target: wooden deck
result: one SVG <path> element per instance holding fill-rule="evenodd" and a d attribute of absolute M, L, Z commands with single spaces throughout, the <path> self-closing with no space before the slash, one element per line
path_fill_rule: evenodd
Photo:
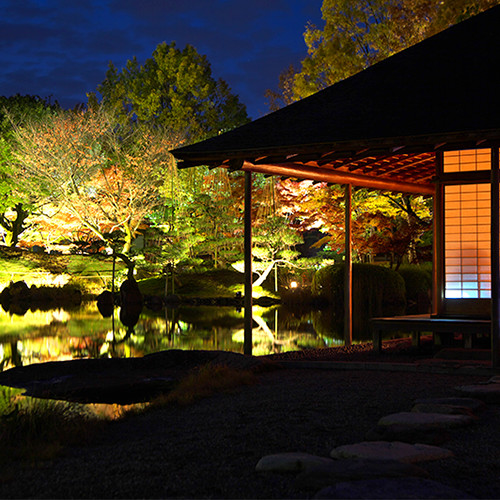
<path fill-rule="evenodd" d="M 448 334 L 459 333 L 463 335 L 465 347 L 471 347 L 472 343 L 472 337 L 477 334 L 491 334 L 491 321 L 486 319 L 462 318 L 440 318 L 427 314 L 422 315 L 416 315 L 376 318 L 371 318 L 371 325 L 374 351 L 378 353 L 381 351 L 382 341 L 382 332 L 387 331 L 395 331 L 410 332 L 418 345 L 421 332 L 431 332 L 435 338 L 443 334 Z"/>

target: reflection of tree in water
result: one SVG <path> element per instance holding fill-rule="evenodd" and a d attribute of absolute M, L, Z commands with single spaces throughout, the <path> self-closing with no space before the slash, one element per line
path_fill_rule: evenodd
<path fill-rule="evenodd" d="M 180 317 L 179 308 L 171 308 L 165 307 L 165 334 L 170 343 L 172 341 L 175 334 L 181 334 L 182 330 L 179 323 Z"/>
<path fill-rule="evenodd" d="M 99 337 L 82 337 L 77 339 L 75 343 L 72 342 L 70 345 L 70 352 L 74 357 L 79 358 L 99 358 L 102 347 L 105 342 L 105 338 Z"/>
<path fill-rule="evenodd" d="M 1 350 L 2 356 L 0 363 L 0 371 L 2 371 L 10 365 L 17 367 L 22 365 L 22 357 L 21 353 L 18 349 L 18 341 L 10 341 L 12 342 L 4 343 L 0 344 L 2 348 Z"/>

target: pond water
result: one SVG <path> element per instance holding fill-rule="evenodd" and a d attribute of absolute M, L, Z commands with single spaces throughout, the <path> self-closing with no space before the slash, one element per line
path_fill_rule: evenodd
<path fill-rule="evenodd" d="M 119 320 L 119 309 L 115 310 L 114 317 L 102 318 L 95 302 L 88 302 L 76 309 L 69 310 L 61 309 L 28 311 L 24 314 L 11 314 L 0 308 L 0 371 L 11 367 L 41 362 L 72 359 L 82 357 L 124 357 L 139 356 L 167 349 L 189 349 L 224 350 L 243 353 L 244 312 L 231 307 L 208 306 L 169 308 L 157 313 L 145 309 L 133 331 L 129 333 Z M 342 345 L 342 331 L 332 331 L 331 320 L 326 327 L 324 319 L 329 315 L 328 311 L 307 311 L 299 313 L 282 307 L 267 308 L 253 307 L 253 355 L 259 355 L 303 349 Z"/>

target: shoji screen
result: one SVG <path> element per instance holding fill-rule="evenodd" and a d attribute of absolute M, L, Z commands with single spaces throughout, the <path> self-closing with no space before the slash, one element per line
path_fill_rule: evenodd
<path fill-rule="evenodd" d="M 445 186 L 445 299 L 462 298 L 491 298 L 490 243 L 490 184 L 467 184 Z"/>
<path fill-rule="evenodd" d="M 464 173 L 479 171 L 489 171 L 491 154 L 489 149 L 482 150 L 468 150 L 445 152 L 443 156 L 443 173 L 454 177 L 454 181 L 444 184 L 444 299 L 491 299 L 491 274 L 490 251 L 491 215 L 490 184 L 486 182 L 470 182 Z M 459 180 L 463 177 L 464 181 Z"/>

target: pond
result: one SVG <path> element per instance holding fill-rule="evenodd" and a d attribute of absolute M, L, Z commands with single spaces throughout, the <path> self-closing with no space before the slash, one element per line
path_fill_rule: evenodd
<path fill-rule="evenodd" d="M 209 306 L 167 308 L 157 313 L 145 309 L 131 333 L 119 321 L 119 309 L 115 310 L 114 317 L 103 318 L 97 308 L 96 302 L 88 302 L 75 309 L 29 310 L 23 315 L 6 313 L 0 306 L 0 371 L 11 367 L 34 363 L 88 357 L 124 357 L 139 356 L 167 349 L 187 349 L 224 350 L 243 353 L 244 327 L 243 311 L 231 307 Z M 328 311 L 293 311 L 284 307 L 264 308 L 253 306 L 253 355 L 262 355 L 295 350 L 343 345 L 342 333 L 331 326 L 331 321 L 324 322 L 329 315 Z"/>

